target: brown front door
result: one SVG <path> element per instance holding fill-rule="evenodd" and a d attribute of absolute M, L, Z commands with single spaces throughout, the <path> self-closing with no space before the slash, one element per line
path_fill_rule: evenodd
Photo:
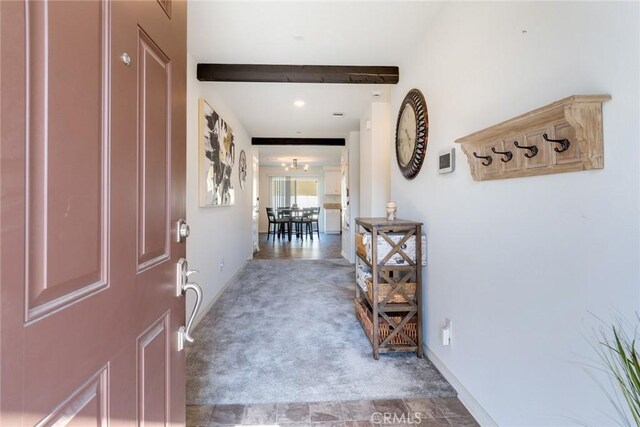
<path fill-rule="evenodd" d="M 185 253 L 185 244 L 176 240 L 176 221 L 185 215 L 186 3 L 174 0 L 132 1 L 0 1 L 0 352 L 0 426 L 63 425 L 152 425 L 183 424 L 185 407 L 184 351 L 178 351 L 178 330 L 184 323 L 184 297 L 176 296 L 176 263 Z"/>

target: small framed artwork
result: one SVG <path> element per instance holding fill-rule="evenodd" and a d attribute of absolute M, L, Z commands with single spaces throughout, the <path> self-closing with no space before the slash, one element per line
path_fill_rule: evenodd
<path fill-rule="evenodd" d="M 439 152 L 438 161 L 438 172 L 441 174 L 453 172 L 455 167 L 455 148 L 450 148 L 452 149 Z"/>
<path fill-rule="evenodd" d="M 232 130 L 228 125 L 212 108 L 204 99 L 199 99 L 199 195 L 200 207 L 225 206 L 233 205 L 235 193 L 231 176 L 235 158 L 235 148 Z"/>
<path fill-rule="evenodd" d="M 239 157 L 239 177 L 240 189 L 244 189 L 246 185 L 247 171 L 246 155 L 244 150 L 241 150 Z"/>

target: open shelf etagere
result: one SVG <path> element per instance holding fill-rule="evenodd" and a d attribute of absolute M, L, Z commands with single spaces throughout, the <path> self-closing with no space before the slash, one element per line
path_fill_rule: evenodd
<path fill-rule="evenodd" d="M 388 220 L 383 217 L 355 218 L 357 230 L 363 229 L 371 234 L 371 263 L 365 254 L 361 254 L 356 248 L 356 263 L 362 263 L 371 270 L 373 298 L 361 290 L 359 284 L 355 285 L 355 303 L 368 308 L 372 315 L 373 331 L 368 336 L 373 348 L 373 356 L 377 361 L 380 353 L 399 352 L 416 352 L 418 357 L 423 358 L 421 313 L 422 273 L 422 223 L 403 219 Z M 415 298 L 406 298 L 406 303 L 389 302 L 389 298 L 394 294 L 405 295 L 404 288 L 413 279 L 416 285 Z M 378 236 L 382 237 L 392 248 L 378 263 Z M 411 236 L 415 236 L 415 261 L 403 251 L 403 246 Z M 379 302 L 379 284 L 382 282 L 390 284 L 393 288 L 386 298 Z M 414 340 L 403 332 L 403 328 L 409 321 L 415 321 L 417 336 Z M 381 342 L 380 337 L 380 324 L 382 320 L 389 325 L 390 333 Z M 407 262 L 402 265 L 386 264 L 396 253 Z M 393 337 L 402 337 L 406 344 L 392 344 Z M 391 233 L 402 236 L 397 243 L 390 238 Z M 359 316 L 359 320 L 366 332 L 368 330 Z"/>

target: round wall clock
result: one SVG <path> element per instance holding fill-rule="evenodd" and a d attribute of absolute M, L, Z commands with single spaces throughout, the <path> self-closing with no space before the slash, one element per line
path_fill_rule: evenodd
<path fill-rule="evenodd" d="M 246 184 L 247 171 L 246 156 L 245 151 L 241 150 L 239 157 L 239 180 L 241 189 L 244 189 Z"/>
<path fill-rule="evenodd" d="M 405 178 L 412 179 L 417 175 L 421 168 L 425 157 L 428 139 L 428 115 L 426 103 L 422 94 L 418 89 L 412 89 L 408 93 L 402 103 L 399 111 L 396 128 L 396 156 L 398 165 Z"/>

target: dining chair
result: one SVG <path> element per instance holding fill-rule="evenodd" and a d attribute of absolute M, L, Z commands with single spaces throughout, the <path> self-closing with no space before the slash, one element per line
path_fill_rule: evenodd
<path fill-rule="evenodd" d="M 282 207 L 277 209 L 277 214 L 278 218 L 290 218 L 291 216 L 291 211 L 292 211 L 290 207 Z"/>
<path fill-rule="evenodd" d="M 300 222 L 301 232 L 304 236 L 302 237 L 309 236 L 313 241 L 313 228 L 312 223 L 313 225 L 312 219 L 313 213 L 315 208 L 303 208 Z"/>
<path fill-rule="evenodd" d="M 294 227 L 296 235 L 296 237 L 300 237 L 301 235 L 301 229 L 303 217 L 303 210 L 299 208 L 293 208 L 291 209 L 290 218 L 290 224 Z"/>
<path fill-rule="evenodd" d="M 290 229 L 292 225 L 291 220 L 291 213 L 292 209 L 289 207 L 277 207 L 277 215 L 278 219 L 282 222 L 282 229 L 283 237 L 285 232 L 289 233 L 289 239 L 291 235 L 291 231 Z M 286 230 L 285 229 L 286 226 Z"/>
<path fill-rule="evenodd" d="M 314 207 L 313 209 L 312 207 L 311 220 L 311 234 L 313 237 L 314 227 L 313 229 L 315 223 L 315 231 L 317 234 L 318 238 L 320 238 L 319 229 L 319 219 L 321 208 L 322 207 Z"/>
<path fill-rule="evenodd" d="M 270 235 L 274 235 L 274 242 L 276 234 L 279 237 L 285 233 L 284 227 L 289 225 L 289 220 L 282 218 L 277 218 L 273 208 L 266 207 L 267 216 L 268 220 L 268 231 L 267 240 L 269 240 Z M 271 229 L 273 225 L 273 230 Z"/>

